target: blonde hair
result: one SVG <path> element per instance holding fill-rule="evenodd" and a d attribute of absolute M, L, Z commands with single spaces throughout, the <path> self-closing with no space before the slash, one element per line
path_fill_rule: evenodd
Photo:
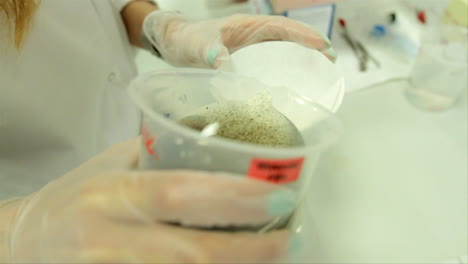
<path fill-rule="evenodd" d="M 25 39 L 27 33 L 32 23 L 33 18 L 36 10 L 39 5 L 39 0 L 0 0 L 0 14 L 4 12 L 8 28 L 8 33 L 10 41 L 12 41 L 17 49 L 20 50 Z M 12 36 L 14 36 L 13 41 Z"/>

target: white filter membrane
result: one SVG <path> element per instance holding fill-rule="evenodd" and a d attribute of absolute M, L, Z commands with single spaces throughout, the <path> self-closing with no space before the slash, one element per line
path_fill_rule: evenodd
<path fill-rule="evenodd" d="M 343 78 L 336 66 L 319 51 L 304 47 L 295 43 L 283 41 L 269 41 L 247 46 L 239 50 L 232 54 L 230 59 L 220 67 L 220 71 L 231 72 L 255 79 L 271 87 L 278 87 L 283 89 L 292 91 L 296 94 L 309 101 L 317 103 L 332 112 L 336 112 L 341 105 L 344 96 L 345 88 Z M 282 112 L 282 100 L 277 100 L 274 95 L 274 106 Z"/>

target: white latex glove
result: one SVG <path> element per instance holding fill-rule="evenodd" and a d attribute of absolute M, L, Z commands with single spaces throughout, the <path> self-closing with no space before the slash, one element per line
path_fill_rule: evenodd
<path fill-rule="evenodd" d="M 171 64 L 177 66 L 209 68 L 218 68 L 224 61 L 229 59 L 229 54 L 248 45 L 266 41 L 288 41 L 297 43 L 310 48 L 319 50 L 331 60 L 335 60 L 336 54 L 330 45 L 330 40 L 324 35 L 305 24 L 280 16 L 236 15 L 220 19 L 199 22 L 191 21 L 179 13 L 168 11 L 155 11 L 147 16 L 144 21 L 143 30 L 147 37 L 159 51 L 164 59 Z"/>
<path fill-rule="evenodd" d="M 136 163 L 139 143 L 136 139 L 112 147 L 31 196 L 23 200 L 9 219 L 2 219 L 0 223 L 9 223 L 0 250 L 5 250 L 7 263 L 21 262 L 34 263 L 217 263 L 229 262 L 234 263 L 246 262 L 250 263 L 283 262 L 290 252 L 290 232 L 285 230 L 261 234 L 243 232 L 223 232 L 184 228 L 166 224 L 165 221 L 176 221 L 197 226 L 260 224 L 270 220 L 275 216 L 288 214 L 293 210 L 295 203 L 293 193 L 280 187 L 240 177 L 223 174 L 183 171 L 133 171 Z M 291 240 L 294 250 L 297 244 L 296 238 Z"/>

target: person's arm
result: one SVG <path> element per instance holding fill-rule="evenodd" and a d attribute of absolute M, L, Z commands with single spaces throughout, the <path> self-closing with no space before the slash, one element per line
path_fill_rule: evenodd
<path fill-rule="evenodd" d="M 122 9 L 121 14 L 123 20 L 126 27 L 127 33 L 131 44 L 139 47 L 143 47 L 141 40 L 143 22 L 146 16 L 152 12 L 158 9 L 158 6 L 154 3 L 147 0 L 133 0 Z"/>
<path fill-rule="evenodd" d="M 283 263 L 300 249 L 296 237 L 303 235 L 289 229 L 276 230 L 264 233 L 246 232 L 225 232 L 206 229 L 211 227 L 238 226 L 262 226 L 279 218 L 285 218 L 292 214 L 298 203 L 295 193 L 284 186 L 253 180 L 241 175 L 192 171 L 150 171 L 136 170 L 140 148 L 140 138 L 115 145 L 29 196 L 22 199 L 0 202 L 0 263 L 257 263 Z M 197 229 L 177 227 L 168 223 L 179 223 L 183 225 L 201 227 Z"/>
<path fill-rule="evenodd" d="M 217 68 L 229 58 L 230 54 L 246 46 L 266 41 L 285 41 L 294 42 L 308 48 L 315 49 L 321 52 L 332 61 L 336 59 L 334 50 L 332 49 L 330 40 L 324 35 L 305 24 L 279 16 L 235 15 L 228 17 L 204 21 L 197 21 L 175 11 L 158 10 L 157 6 L 148 0 L 119 0 L 126 4 L 121 10 L 121 15 L 126 27 L 131 44 L 141 47 L 162 58 L 167 62 L 175 66 L 205 68 Z"/>

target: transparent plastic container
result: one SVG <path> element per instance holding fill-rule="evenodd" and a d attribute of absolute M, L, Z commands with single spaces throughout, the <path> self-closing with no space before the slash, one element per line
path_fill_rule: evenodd
<path fill-rule="evenodd" d="M 185 169 L 228 172 L 285 185 L 299 192 L 307 183 L 322 152 L 339 137 L 341 130 L 340 122 L 329 112 L 318 105 L 306 100 L 283 87 L 269 87 L 255 80 L 229 73 L 224 73 L 212 70 L 176 69 L 171 70 L 148 73 L 134 80 L 130 87 L 130 94 L 143 113 L 142 134 L 142 149 L 140 159 L 140 167 L 144 169 Z M 197 130 L 181 125 L 177 121 L 198 109 L 217 102 L 248 100 L 266 90 L 272 97 L 272 105 L 292 123 L 300 132 L 304 142 L 304 146 L 288 147 L 274 147 L 252 144 L 216 136 L 207 136 Z"/>
<path fill-rule="evenodd" d="M 409 87 L 406 91 L 407 98 L 413 105 L 421 109 L 429 111 L 441 111 L 446 110 L 455 105 L 463 93 L 467 89 L 468 43 L 468 29 L 453 25 L 445 25 L 441 24 L 428 27 L 423 31 L 422 38 L 422 45 L 409 78 Z"/>

